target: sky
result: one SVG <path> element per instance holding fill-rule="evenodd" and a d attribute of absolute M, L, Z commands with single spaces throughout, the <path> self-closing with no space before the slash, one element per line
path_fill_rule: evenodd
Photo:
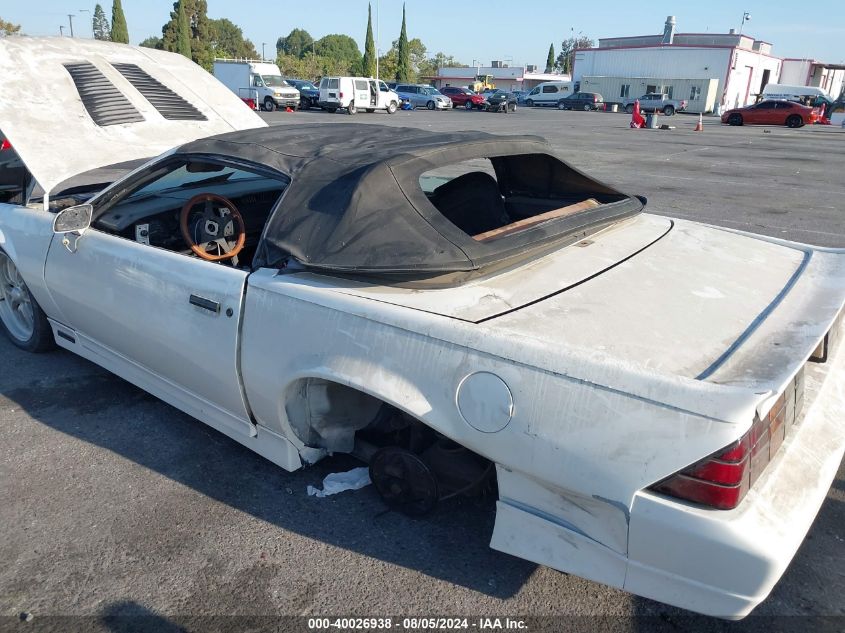
<path fill-rule="evenodd" d="M 642 3 L 631 0 L 604 0 L 590 3 L 555 0 L 523 0 L 519 2 L 469 0 L 406 0 L 408 36 L 420 38 L 431 54 L 441 51 L 466 64 L 489 64 L 491 60 L 503 60 L 513 65 L 530 64 L 544 66 L 550 42 L 558 50 L 561 41 L 574 33 L 599 38 L 662 33 L 668 12 L 676 14 L 677 32 L 727 32 L 731 28 L 740 29 L 743 12 L 748 11 L 752 18 L 743 26 L 744 33 L 773 44 L 773 54 L 780 57 L 810 58 L 829 63 L 845 63 L 845 3 L 840 0 L 818 0 L 796 11 L 796 3 L 783 0 L 743 0 L 743 4 L 724 0 L 708 0 L 697 3 Z M 276 39 L 297 27 L 306 29 L 316 39 L 333 32 L 351 35 L 363 50 L 368 0 L 273 1 L 261 0 L 208 0 L 208 13 L 211 18 L 228 18 L 241 27 L 260 53 L 264 42 L 267 57 L 273 57 Z M 91 37 L 91 15 L 96 4 L 83 0 L 0 0 L 0 18 L 21 25 L 23 32 L 32 35 L 59 35 L 59 24 L 69 33 L 67 14 L 74 14 L 74 32 L 77 37 Z M 122 0 L 133 45 L 152 35 L 161 35 L 161 27 L 169 18 L 173 0 Z M 382 54 L 400 34 L 402 5 L 400 0 L 372 0 L 374 28 L 378 14 L 379 48 Z M 112 0 L 101 1 L 110 20 Z"/>

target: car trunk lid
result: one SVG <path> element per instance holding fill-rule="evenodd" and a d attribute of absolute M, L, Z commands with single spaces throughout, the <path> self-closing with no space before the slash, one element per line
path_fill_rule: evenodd
<path fill-rule="evenodd" d="M 780 390 L 812 352 L 843 307 L 845 258 L 840 254 L 793 247 L 693 223 L 677 221 L 666 237 L 622 264 L 561 293 L 493 319 L 491 325 L 509 335 L 539 339 L 549 346 L 567 346 L 595 353 L 651 372 L 753 389 L 757 393 Z"/>
<path fill-rule="evenodd" d="M 420 290 L 363 285 L 344 288 L 344 292 L 483 324 L 497 334 L 518 340 L 530 339 L 544 347 L 578 351 L 654 373 L 762 389 L 776 389 L 809 355 L 842 306 L 842 281 L 829 297 L 818 290 L 830 286 L 836 274 L 823 272 L 822 261 L 836 261 L 840 269 L 845 258 L 787 246 L 712 227 L 642 214 L 528 265 L 490 278 L 440 290 Z M 761 349 L 772 350 L 783 363 L 770 368 Z M 759 351 L 750 355 L 748 342 Z"/>

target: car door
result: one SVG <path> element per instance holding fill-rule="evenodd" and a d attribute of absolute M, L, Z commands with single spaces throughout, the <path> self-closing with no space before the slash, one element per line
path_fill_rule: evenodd
<path fill-rule="evenodd" d="M 556 103 L 559 97 L 559 91 L 557 86 L 553 85 L 547 85 L 542 87 L 542 91 L 540 96 L 538 100 L 546 104 L 552 102 Z"/>
<path fill-rule="evenodd" d="M 371 100 L 370 98 L 369 81 L 362 79 L 353 79 L 354 91 L 354 101 L 356 106 L 360 108 L 370 107 L 369 106 Z"/>
<path fill-rule="evenodd" d="M 409 91 L 414 107 L 425 107 L 427 100 L 426 95 L 421 94 L 419 86 L 409 86 Z"/>
<path fill-rule="evenodd" d="M 753 107 L 748 110 L 748 114 L 744 116 L 745 122 L 753 124 L 764 124 L 766 125 L 775 123 L 776 112 L 775 109 L 776 103 L 771 101 L 766 102 L 762 102 Z"/>
<path fill-rule="evenodd" d="M 73 340 L 75 350 L 158 396 L 205 421 L 216 422 L 243 433 L 254 434 L 239 377 L 238 339 L 247 271 L 229 265 L 207 261 L 131 239 L 132 224 L 117 234 L 94 225 L 66 246 L 59 235 L 54 238 L 49 249 L 45 269 L 46 282 L 64 325 L 72 329 L 67 340 Z M 112 219 L 131 212 L 134 191 L 127 191 L 107 212 Z M 198 191 L 177 183 L 166 195 L 176 198 L 175 206 Z M 153 223 L 135 225 L 135 235 L 141 226 L 152 235 Z"/>

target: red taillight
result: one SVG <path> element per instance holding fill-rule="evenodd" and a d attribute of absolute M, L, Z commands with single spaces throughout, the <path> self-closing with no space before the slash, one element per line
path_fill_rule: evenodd
<path fill-rule="evenodd" d="M 799 415 L 803 404 L 803 368 L 775 403 L 763 419 L 756 417 L 752 426 L 742 438 L 709 457 L 652 486 L 652 490 L 671 496 L 718 509 L 733 509 L 739 504 L 774 456 L 784 439 L 787 430 Z"/>
<path fill-rule="evenodd" d="M 339 92 L 339 98 L 343 100 L 344 94 L 343 92 Z"/>
<path fill-rule="evenodd" d="M 12 146 L 8 139 L 3 139 L 0 143 L 0 151 L 13 149 L 12 148 Z"/>

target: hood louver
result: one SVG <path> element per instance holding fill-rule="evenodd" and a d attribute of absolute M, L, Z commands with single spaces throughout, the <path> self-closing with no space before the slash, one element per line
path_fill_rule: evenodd
<path fill-rule="evenodd" d="M 113 65 L 156 109 L 167 120 L 195 120 L 204 121 L 208 118 L 187 101 L 152 77 L 138 66 L 130 63 L 114 63 Z"/>
<path fill-rule="evenodd" d="M 113 125 L 145 121 L 140 113 L 131 103 L 93 64 L 86 62 L 79 63 L 66 63 L 64 66 L 72 78 L 84 106 L 94 122 L 98 125 L 103 127 Z"/>

